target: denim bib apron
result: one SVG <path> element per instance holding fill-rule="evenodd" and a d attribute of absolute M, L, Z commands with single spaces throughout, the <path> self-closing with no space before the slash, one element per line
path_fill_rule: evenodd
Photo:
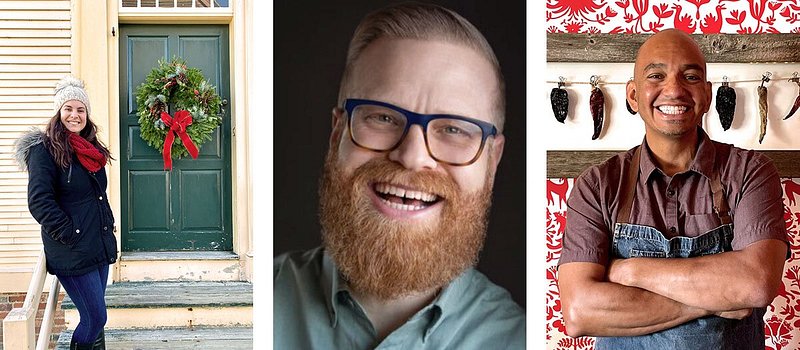
<path fill-rule="evenodd" d="M 649 257 L 654 258 L 686 258 L 719 253 L 732 250 L 733 226 L 728 207 L 721 184 L 719 171 L 716 166 L 720 162 L 715 162 L 711 183 L 714 208 L 720 223 L 718 227 L 695 237 L 674 237 L 667 239 L 660 231 L 653 227 L 629 223 L 631 209 L 639 173 L 640 146 L 636 150 L 622 186 L 626 191 L 620 205 L 615 224 L 612 245 L 612 252 L 615 258 Z M 735 320 L 714 316 L 708 316 L 690 321 L 672 328 L 643 336 L 621 337 L 598 337 L 595 346 L 597 350 L 612 349 L 616 350 L 639 349 L 756 349 L 763 350 L 765 345 L 763 318 L 766 308 L 753 309 L 752 314 L 743 320 Z"/>

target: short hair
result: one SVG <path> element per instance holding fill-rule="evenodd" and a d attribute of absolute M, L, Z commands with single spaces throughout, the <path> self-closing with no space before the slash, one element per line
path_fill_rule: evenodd
<path fill-rule="evenodd" d="M 340 105 L 344 102 L 346 92 L 356 62 L 364 50 L 373 42 L 383 37 L 399 39 L 439 40 L 450 43 L 462 45 L 473 49 L 487 59 L 495 72 L 498 90 L 496 94 L 494 104 L 495 122 L 499 131 L 502 131 L 505 117 L 505 87 L 503 75 L 498 61 L 490 45 L 478 29 L 467 20 L 453 11 L 437 5 L 412 2 L 389 6 L 368 14 L 358 25 L 350 42 L 347 55 L 345 68 L 340 85 L 338 100 Z"/>

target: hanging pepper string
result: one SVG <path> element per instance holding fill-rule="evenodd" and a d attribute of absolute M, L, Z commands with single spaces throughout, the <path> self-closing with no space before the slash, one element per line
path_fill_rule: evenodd
<path fill-rule="evenodd" d="M 567 85 L 591 85 L 592 83 L 588 81 L 557 81 L 549 80 L 545 82 L 549 84 L 564 83 Z M 726 80 L 728 84 L 747 83 L 755 82 L 762 83 L 762 77 L 757 79 Z M 600 85 L 626 85 L 628 82 L 628 80 L 624 81 L 603 81 Z M 776 80 L 791 79 L 789 78 L 779 78 L 772 76 L 769 79 Z M 720 84 L 726 81 L 710 81 L 714 84 Z"/>

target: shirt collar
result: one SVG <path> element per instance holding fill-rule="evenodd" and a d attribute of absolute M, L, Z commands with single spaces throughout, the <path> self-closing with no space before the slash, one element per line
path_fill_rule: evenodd
<path fill-rule="evenodd" d="M 420 313 L 430 315 L 429 322 L 423 335 L 423 343 L 429 337 L 448 316 L 457 312 L 459 308 L 459 303 L 468 285 L 466 280 L 470 269 L 463 272 L 446 286 L 442 290 L 432 303 L 422 309 Z M 322 263 L 321 283 L 324 294 L 331 323 L 331 327 L 336 327 L 338 322 L 337 311 L 337 304 L 336 299 L 340 293 L 349 293 L 345 283 L 341 279 L 337 268 L 332 258 L 328 252 L 324 251 Z"/>
<path fill-rule="evenodd" d="M 696 172 L 711 180 L 716 156 L 716 151 L 712 141 L 702 128 L 698 127 L 698 147 L 694 158 L 688 170 Z M 640 165 L 640 172 L 648 181 L 651 177 L 653 172 L 657 170 L 660 172 L 652 155 L 647 144 L 646 138 L 644 138 L 641 147 L 645 151 L 641 152 Z"/>

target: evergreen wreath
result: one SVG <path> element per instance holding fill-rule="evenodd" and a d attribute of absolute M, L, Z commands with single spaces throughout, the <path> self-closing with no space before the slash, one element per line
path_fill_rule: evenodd
<path fill-rule="evenodd" d="M 199 69 L 187 67 L 185 60 L 175 57 L 169 61 L 162 59 L 158 61 L 157 67 L 153 68 L 136 92 L 138 122 L 140 126 L 140 135 L 143 140 L 163 154 L 165 139 L 170 129 L 161 119 L 161 113 L 166 112 L 172 116 L 179 110 L 187 110 L 192 115 L 192 123 L 186 128 L 186 132 L 198 148 L 206 141 L 211 140 L 211 133 L 221 124 L 224 113 L 220 96 L 216 93 L 216 88 L 206 80 Z M 189 154 L 183 143 L 176 140 L 173 144 L 171 150 L 171 158 L 178 159 Z"/>

